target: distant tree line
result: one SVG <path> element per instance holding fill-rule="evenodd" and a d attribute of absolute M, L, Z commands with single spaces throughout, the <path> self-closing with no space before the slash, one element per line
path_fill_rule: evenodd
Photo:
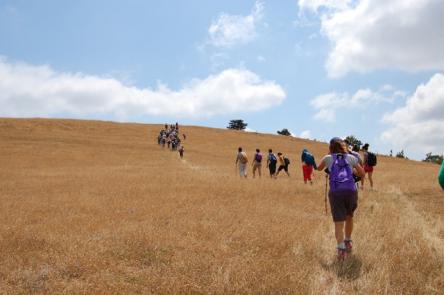
<path fill-rule="evenodd" d="M 291 136 L 291 134 L 287 128 L 282 129 L 281 131 L 277 131 L 278 134 L 281 135 L 287 136 Z"/>
<path fill-rule="evenodd" d="M 433 163 L 442 164 L 444 156 L 442 155 L 433 155 L 431 152 L 426 154 L 426 158 L 422 161 L 425 162 L 429 162 Z"/>
<path fill-rule="evenodd" d="M 237 130 L 241 130 L 241 131 L 245 130 L 248 124 L 246 123 L 241 119 L 237 119 L 233 120 L 230 120 L 229 125 L 226 127 L 229 129 Z"/>

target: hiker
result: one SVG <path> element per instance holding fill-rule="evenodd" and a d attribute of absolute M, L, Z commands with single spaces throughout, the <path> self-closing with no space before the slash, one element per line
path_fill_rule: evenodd
<path fill-rule="evenodd" d="M 301 156 L 303 175 L 304 182 L 306 185 L 308 180 L 312 186 L 313 182 L 311 177 L 313 172 L 313 168 L 317 170 L 317 167 L 314 156 L 306 149 L 304 149 Z"/>
<path fill-rule="evenodd" d="M 238 149 L 238 153 L 236 159 L 236 167 L 238 164 L 239 169 L 239 173 L 240 177 L 243 177 L 247 178 L 247 167 L 248 159 L 246 153 L 242 151 L 242 147 L 239 147 Z"/>
<path fill-rule="evenodd" d="M 276 169 L 277 159 L 275 155 L 273 154 L 272 149 L 270 149 L 268 150 L 267 165 L 268 169 L 269 167 L 270 176 L 271 178 L 275 177 Z"/>
<path fill-rule="evenodd" d="M 438 177 L 439 183 L 442 189 L 444 190 L 444 162 L 443 160 L 442 164 Z"/>
<path fill-rule="evenodd" d="M 349 150 L 348 153 L 354 156 L 358 159 L 358 163 L 362 166 L 364 165 L 361 155 L 359 154 L 359 150 L 360 150 L 359 146 L 355 144 L 352 149 L 353 150 Z M 362 180 L 362 178 L 357 175 L 354 170 L 354 172 L 353 175 L 356 186 L 359 188 L 359 182 L 363 181 Z"/>
<path fill-rule="evenodd" d="M 278 152 L 278 162 L 279 166 L 276 174 L 276 178 L 279 174 L 283 169 L 289 178 L 290 175 L 288 171 L 288 166 L 290 163 L 289 159 L 282 154 L 283 153 Z"/>
<path fill-rule="evenodd" d="M 331 139 L 329 147 L 329 154 L 324 156 L 318 168 L 319 172 L 325 169 L 329 175 L 329 179 L 330 189 L 328 194 L 332 217 L 335 224 L 335 235 L 337 242 L 338 259 L 341 260 L 345 259 L 352 249 L 352 241 L 351 237 L 353 229 L 353 216 L 358 204 L 358 191 L 353 178 L 353 169 L 359 177 L 363 177 L 365 173 L 357 158 L 348 154 L 346 145 L 340 138 L 336 137 Z M 344 225 L 345 227 L 345 236 L 344 233 Z"/>
<path fill-rule="evenodd" d="M 167 139 L 165 132 L 162 136 L 161 143 L 162 147 L 165 148 L 166 141 L 166 137 Z"/>
<path fill-rule="evenodd" d="M 371 189 L 373 189 L 373 182 L 372 175 L 374 170 L 374 166 L 376 166 L 376 156 L 375 154 L 368 151 L 369 147 L 369 146 L 368 142 L 361 148 L 364 152 L 364 170 L 366 175 L 367 173 L 369 180 Z M 361 180 L 361 190 L 365 189 L 364 188 L 365 175 L 364 175 Z"/>
<path fill-rule="evenodd" d="M 178 151 L 181 159 L 183 158 L 185 149 L 184 150 L 184 146 L 181 146 Z"/>
<path fill-rule="evenodd" d="M 262 160 L 262 154 L 259 149 L 256 149 L 256 152 L 254 156 L 252 164 L 253 170 L 253 178 L 255 178 L 255 174 L 256 170 L 258 170 L 259 178 L 261 178 L 261 174 Z"/>

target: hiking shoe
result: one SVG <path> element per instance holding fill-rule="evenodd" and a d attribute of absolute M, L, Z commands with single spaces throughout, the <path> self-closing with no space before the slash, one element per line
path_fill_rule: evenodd
<path fill-rule="evenodd" d="M 353 247 L 352 240 L 344 240 L 345 248 L 346 246 L 346 250 L 349 254 L 351 252 Z"/>
<path fill-rule="evenodd" d="M 344 261 L 348 256 L 347 249 L 337 248 L 338 254 L 338 261 Z"/>

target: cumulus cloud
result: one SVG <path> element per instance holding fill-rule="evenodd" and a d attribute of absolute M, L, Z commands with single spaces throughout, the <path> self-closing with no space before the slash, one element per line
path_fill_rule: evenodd
<path fill-rule="evenodd" d="M 352 95 L 346 92 L 342 93 L 332 92 L 320 95 L 310 101 L 310 105 L 317 111 L 314 117 L 317 120 L 328 122 L 334 122 L 336 119 L 336 111 L 340 108 L 352 109 L 353 108 L 364 108 L 371 105 L 382 103 L 391 103 L 398 97 L 404 96 L 403 92 L 395 90 L 393 87 L 388 90 L 388 85 L 384 85 L 380 91 L 374 91 L 370 89 L 359 89 Z"/>
<path fill-rule="evenodd" d="M 65 115 L 82 118 L 91 115 L 113 116 L 120 120 L 125 120 L 132 116 L 155 115 L 164 115 L 191 118 L 200 118 L 223 114 L 259 111 L 280 104 L 286 95 L 281 86 L 272 81 L 264 81 L 257 74 L 245 69 L 227 69 L 204 79 L 195 79 L 186 84 L 180 90 L 172 90 L 167 85 L 159 84 L 155 89 L 127 86 L 115 79 L 77 73 L 68 73 L 58 72 L 47 66 L 38 66 L 25 63 L 11 62 L 4 58 L 0 58 L 0 116 L 10 117 L 49 116 Z"/>
<path fill-rule="evenodd" d="M 299 0 L 298 3 L 300 10 L 300 11 L 309 10 L 316 12 L 322 8 L 324 8 L 330 10 L 340 10 L 348 8 L 352 0 Z"/>
<path fill-rule="evenodd" d="M 300 137 L 300 138 L 309 139 L 312 137 L 311 132 L 310 130 L 305 130 L 301 132 Z"/>
<path fill-rule="evenodd" d="M 255 5 L 252 10 L 251 14 L 246 16 L 238 15 L 221 14 L 218 19 L 213 22 L 208 30 L 209 36 L 209 43 L 216 47 L 231 47 L 236 44 L 244 44 L 250 42 L 256 38 L 256 26 L 263 17 L 264 5 L 262 1 L 256 1 Z"/>
<path fill-rule="evenodd" d="M 436 74 L 425 84 L 418 86 L 414 94 L 407 99 L 405 105 L 391 113 L 384 116 L 383 121 L 391 125 L 389 129 L 382 134 L 381 138 L 386 142 L 397 148 L 415 152 L 421 152 L 423 155 L 428 152 L 437 152 L 442 153 L 444 150 L 444 74 Z"/>
<path fill-rule="evenodd" d="M 409 71 L 432 70 L 439 70 L 444 69 L 444 40 L 442 33 L 442 27 L 444 27 L 444 0 L 425 0 L 417 1 L 395 0 L 373 0 L 343 1 L 299 0 L 299 8 L 314 11 L 320 15 L 322 32 L 330 41 L 332 46 L 326 65 L 329 76 L 336 78 L 344 75 L 351 71 L 364 72 L 376 69 L 397 69 Z"/>

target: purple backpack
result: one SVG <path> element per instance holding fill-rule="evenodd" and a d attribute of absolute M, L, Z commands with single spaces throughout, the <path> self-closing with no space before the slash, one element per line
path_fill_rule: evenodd
<path fill-rule="evenodd" d="M 256 152 L 255 157 L 256 162 L 261 163 L 262 159 L 262 154 L 261 153 L 257 153 Z"/>
<path fill-rule="evenodd" d="M 333 162 L 330 168 L 330 192 L 345 191 L 357 191 L 353 175 L 352 167 L 347 163 L 346 159 L 348 155 L 346 154 L 332 154 Z"/>

